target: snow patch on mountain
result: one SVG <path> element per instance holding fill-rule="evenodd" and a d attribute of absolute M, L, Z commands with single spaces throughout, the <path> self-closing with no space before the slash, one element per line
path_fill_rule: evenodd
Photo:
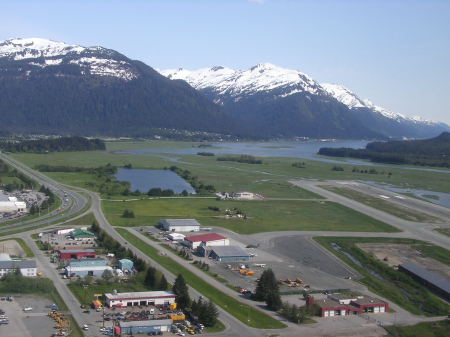
<path fill-rule="evenodd" d="M 4 57 L 15 60 L 30 60 L 28 64 L 43 68 L 50 66 L 56 66 L 66 63 L 79 65 L 82 69 L 80 73 L 84 74 L 89 73 L 93 75 L 116 77 L 128 81 L 138 77 L 138 74 L 129 63 L 121 60 L 113 59 L 114 51 L 99 46 L 91 47 L 84 47 L 77 45 L 73 45 L 40 38 L 18 38 L 2 41 L 0 41 L 0 58 Z M 84 56 L 89 54 L 89 57 Z"/>
<path fill-rule="evenodd" d="M 324 91 L 317 82 L 307 75 L 296 70 L 292 70 L 279 67 L 269 63 L 261 63 L 247 70 L 235 70 L 220 66 L 209 68 L 205 68 L 192 71 L 180 68 L 176 69 L 160 70 L 160 73 L 170 79 L 179 79 L 184 80 L 196 89 L 201 90 L 206 89 L 213 90 L 217 95 L 222 96 L 226 95 L 238 100 L 244 95 L 252 95 L 261 92 L 268 92 L 277 89 L 282 89 L 282 93 L 278 94 L 279 97 L 284 97 L 301 92 L 307 92 L 313 94 L 319 94 Z"/>

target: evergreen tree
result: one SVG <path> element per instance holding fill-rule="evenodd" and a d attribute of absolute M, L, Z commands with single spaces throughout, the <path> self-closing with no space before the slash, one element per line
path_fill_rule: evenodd
<path fill-rule="evenodd" d="M 150 266 L 147 270 L 147 272 L 144 280 L 144 284 L 148 287 L 152 289 L 156 288 L 155 287 L 156 279 L 156 270 L 154 267 Z"/>
<path fill-rule="evenodd" d="M 219 313 L 216 306 L 212 301 L 208 301 L 208 303 L 203 303 L 204 310 L 202 310 L 201 314 L 199 317 L 199 319 L 205 326 L 210 327 L 215 325 L 217 321 L 217 318 Z"/>
<path fill-rule="evenodd" d="M 186 283 L 182 274 L 179 274 L 176 279 L 172 288 L 173 292 L 177 295 L 176 301 L 179 307 L 182 309 L 190 307 L 191 301 Z"/>
<path fill-rule="evenodd" d="M 159 282 L 158 289 L 161 290 L 167 290 L 169 285 L 167 280 L 164 275 L 163 273 L 162 275 Z"/>
<path fill-rule="evenodd" d="M 268 308 L 273 311 L 278 311 L 282 306 L 281 298 L 279 293 L 278 289 L 269 292 L 266 298 L 266 303 Z"/>

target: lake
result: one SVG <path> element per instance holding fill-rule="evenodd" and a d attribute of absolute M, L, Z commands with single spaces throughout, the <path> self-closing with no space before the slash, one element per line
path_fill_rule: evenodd
<path fill-rule="evenodd" d="M 169 170 L 159 170 L 137 169 L 129 169 L 119 168 L 117 174 L 113 175 L 120 181 L 126 181 L 130 183 L 132 191 L 138 190 L 144 193 L 148 192 L 152 188 L 171 189 L 176 193 L 180 193 L 184 190 L 191 194 L 195 194 L 195 191 L 191 185 L 175 173 Z"/>

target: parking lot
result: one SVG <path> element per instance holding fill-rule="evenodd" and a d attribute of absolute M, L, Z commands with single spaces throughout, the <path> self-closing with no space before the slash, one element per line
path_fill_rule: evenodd
<path fill-rule="evenodd" d="M 4 300 L 0 301 L 0 307 L 8 318 L 9 323 L 0 325 L 0 335 L 7 337 L 48 337 L 55 333 L 54 323 L 47 315 L 47 314 L 52 303 L 47 299 L 42 297 L 31 295 L 13 295 L 14 301 L 8 301 Z M 33 309 L 25 313 L 23 309 L 28 307 Z"/>

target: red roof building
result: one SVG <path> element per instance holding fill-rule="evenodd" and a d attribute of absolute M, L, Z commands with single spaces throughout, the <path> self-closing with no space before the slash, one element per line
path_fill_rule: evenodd
<path fill-rule="evenodd" d="M 344 316 L 352 314 L 369 313 L 383 313 L 389 311 L 389 304 L 386 302 L 379 299 L 366 296 L 352 296 L 341 294 L 331 294 L 325 299 L 319 299 L 315 300 L 314 298 L 310 299 L 306 303 L 317 304 L 321 309 L 321 316 L 323 317 Z"/>
<path fill-rule="evenodd" d="M 74 259 L 91 258 L 95 258 L 96 254 L 95 250 L 91 249 L 86 249 L 82 250 L 58 250 L 58 255 L 60 259 L 68 260 L 69 259 Z"/>
<path fill-rule="evenodd" d="M 207 233 L 209 234 L 204 234 L 185 237 L 184 240 L 184 244 L 192 249 L 195 249 L 203 243 L 206 246 L 225 246 L 229 245 L 229 239 L 219 234 L 215 233 Z"/>

